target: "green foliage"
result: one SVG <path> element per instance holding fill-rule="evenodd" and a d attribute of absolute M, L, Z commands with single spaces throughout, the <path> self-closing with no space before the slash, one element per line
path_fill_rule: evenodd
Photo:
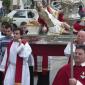
<path fill-rule="evenodd" d="M 12 23 L 13 19 L 6 16 L 4 16 L 1 18 L 1 22 L 7 22 Z"/>
<path fill-rule="evenodd" d="M 7 7 L 5 8 L 8 9 L 10 8 L 11 1 L 9 0 L 2 0 L 3 2 L 3 6 Z"/>

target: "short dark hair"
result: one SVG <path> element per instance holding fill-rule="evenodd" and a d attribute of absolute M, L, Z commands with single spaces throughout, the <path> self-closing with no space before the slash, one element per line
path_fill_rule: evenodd
<path fill-rule="evenodd" d="M 21 22 L 20 26 L 21 25 L 26 25 L 28 23 L 26 22 Z"/>
<path fill-rule="evenodd" d="M 5 29 L 6 29 L 10 28 L 12 32 L 12 26 L 9 24 L 8 23 L 5 27 Z"/>
<path fill-rule="evenodd" d="M 13 32 L 18 31 L 20 31 L 20 35 L 23 35 L 23 30 L 19 28 L 15 28 L 14 30 L 13 28 Z"/>
<path fill-rule="evenodd" d="M 79 44 L 81 45 L 76 45 L 76 49 L 83 49 L 85 52 L 85 45 L 83 45 Z"/>
<path fill-rule="evenodd" d="M 5 21 L 1 23 L 1 26 L 5 25 L 3 26 L 5 26 L 9 24 L 9 23 Z"/>

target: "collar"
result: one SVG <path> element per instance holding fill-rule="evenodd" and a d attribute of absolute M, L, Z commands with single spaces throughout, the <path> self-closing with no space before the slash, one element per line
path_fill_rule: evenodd
<path fill-rule="evenodd" d="M 81 66 L 84 67 L 85 66 L 85 62 L 81 63 Z M 73 67 L 75 64 L 74 59 L 73 61 Z"/>
<path fill-rule="evenodd" d="M 85 66 L 85 62 L 81 64 L 82 67 Z"/>

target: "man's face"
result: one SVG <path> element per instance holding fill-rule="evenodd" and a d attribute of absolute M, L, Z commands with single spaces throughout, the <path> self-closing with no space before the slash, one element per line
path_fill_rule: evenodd
<path fill-rule="evenodd" d="M 85 62 L 85 51 L 82 49 L 76 49 L 74 55 L 74 59 L 76 64 L 80 64 L 84 62 Z"/>
<path fill-rule="evenodd" d="M 18 30 L 14 31 L 13 35 L 14 33 L 14 40 L 17 40 L 21 38 L 20 32 L 21 31 Z"/>
<path fill-rule="evenodd" d="M 21 28 L 23 31 L 24 34 L 28 29 L 27 28 L 27 24 L 23 25 L 21 25 Z"/>
<path fill-rule="evenodd" d="M 8 28 L 5 30 L 6 36 L 11 36 L 12 35 L 12 31 L 11 28 Z"/>
<path fill-rule="evenodd" d="M 79 44 L 83 44 L 85 41 L 85 33 L 81 32 L 82 33 L 78 33 L 77 38 L 77 40 Z"/>

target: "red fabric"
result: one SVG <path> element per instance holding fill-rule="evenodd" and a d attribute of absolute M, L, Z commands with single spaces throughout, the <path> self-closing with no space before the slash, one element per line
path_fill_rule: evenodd
<path fill-rule="evenodd" d="M 7 49 L 7 58 L 5 68 L 4 78 L 8 67 L 9 53 L 11 51 L 9 50 L 13 41 L 12 41 L 8 44 Z"/>
<path fill-rule="evenodd" d="M 40 17 L 38 18 L 38 22 L 42 25 L 47 27 L 47 25 L 44 20 Z"/>
<path fill-rule="evenodd" d="M 23 62 L 23 58 L 18 55 L 17 54 L 16 66 L 15 79 L 15 83 L 21 83 L 22 79 L 22 74 Z M 25 44 L 26 42 L 26 40 L 22 40 L 22 43 Z"/>
<path fill-rule="evenodd" d="M 83 8 L 79 10 L 82 12 L 85 12 L 85 8 Z"/>
<path fill-rule="evenodd" d="M 70 64 L 68 64 L 66 65 L 60 69 L 56 76 L 55 77 L 55 78 L 52 85 L 69 85 L 69 80 L 71 72 L 70 73 L 71 68 L 70 70 Z M 74 78 L 75 78 L 80 81 L 83 85 L 85 85 L 85 77 L 83 80 L 80 76 L 82 75 L 82 72 L 85 72 L 85 67 L 79 66 L 74 66 Z M 84 76 L 85 76 L 85 75 L 84 74 Z"/>
<path fill-rule="evenodd" d="M 80 29 L 85 29 L 85 26 L 81 26 L 78 22 L 75 22 L 73 25 L 74 29 L 77 31 L 82 30 Z"/>
<path fill-rule="evenodd" d="M 45 75 L 47 71 L 43 69 L 48 69 L 48 56 L 54 56 L 55 57 L 64 56 L 64 50 L 63 52 L 64 48 L 65 50 L 66 44 L 55 44 L 57 45 L 53 44 L 29 44 L 31 45 L 34 57 L 35 62 L 34 60 L 35 64 L 34 68 L 35 66 L 35 71 L 37 71 L 37 56 L 42 56 L 43 58 L 42 63 L 42 67 L 43 71 L 42 69 L 43 75 Z"/>
<path fill-rule="evenodd" d="M 23 62 L 23 58 L 22 58 L 17 55 L 16 66 L 15 79 L 15 83 L 21 83 L 22 77 L 22 70 Z M 7 48 L 7 57 L 5 70 L 5 75 L 8 67 L 8 63 L 10 51 L 10 47 L 11 47 L 13 41 L 10 43 L 9 44 Z M 27 42 L 24 40 L 22 40 L 22 43 L 25 44 Z"/>
<path fill-rule="evenodd" d="M 42 72 L 44 76 L 47 72 L 48 70 L 48 57 L 45 53 L 43 56 L 42 67 Z"/>
<path fill-rule="evenodd" d="M 46 27 L 47 29 L 48 32 L 48 28 L 46 22 L 45 24 L 45 20 L 40 17 L 39 16 L 38 21 L 41 25 Z"/>
<path fill-rule="evenodd" d="M 58 19 L 59 21 L 64 22 L 64 14 L 63 13 L 59 13 Z"/>
<path fill-rule="evenodd" d="M 22 79 L 22 72 L 23 62 L 23 58 L 22 58 L 17 55 L 16 67 L 15 78 L 15 83 L 21 83 Z"/>

